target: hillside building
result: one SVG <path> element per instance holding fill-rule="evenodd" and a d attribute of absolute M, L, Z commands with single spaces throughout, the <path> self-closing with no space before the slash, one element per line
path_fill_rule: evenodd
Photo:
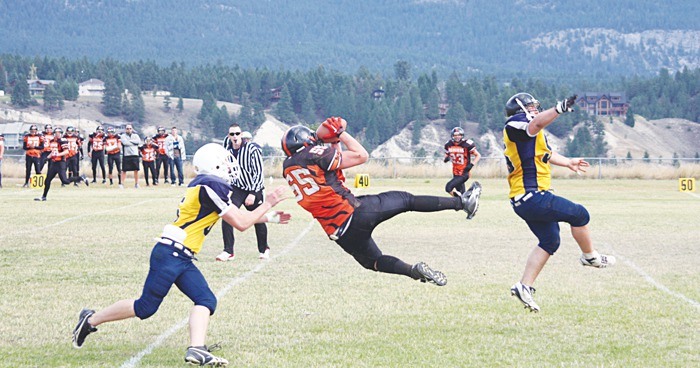
<path fill-rule="evenodd" d="M 599 116 L 611 116 L 622 117 L 626 116 L 629 105 L 626 96 L 623 92 L 583 92 L 578 94 L 578 99 L 576 103 L 580 110 L 586 112 L 590 115 Z"/>
<path fill-rule="evenodd" d="M 79 83 L 79 96 L 104 96 L 105 86 L 104 82 L 98 79 L 90 78 L 92 79 L 87 80 L 83 82 Z"/>

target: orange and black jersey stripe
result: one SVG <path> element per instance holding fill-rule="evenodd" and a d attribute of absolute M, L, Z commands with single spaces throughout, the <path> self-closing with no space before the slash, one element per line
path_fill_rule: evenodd
<path fill-rule="evenodd" d="M 298 203 L 314 217 L 322 226 L 326 234 L 336 236 L 343 235 L 337 233 L 340 228 L 352 215 L 359 202 L 341 180 L 342 174 L 340 167 L 342 160 L 341 152 L 329 146 L 317 145 L 307 147 L 285 160 L 283 164 L 283 175 L 292 189 Z"/>
<path fill-rule="evenodd" d="M 474 142 L 470 139 L 468 140 L 462 140 L 456 143 L 450 139 L 444 146 L 445 154 L 449 156 L 453 166 L 452 170 L 454 175 L 459 176 L 463 175 L 465 170 L 471 159 L 471 152 L 475 147 Z"/>

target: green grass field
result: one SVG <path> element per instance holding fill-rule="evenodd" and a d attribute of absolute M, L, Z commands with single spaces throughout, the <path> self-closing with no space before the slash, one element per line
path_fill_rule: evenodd
<path fill-rule="evenodd" d="M 292 224 L 268 226 L 272 257 L 269 261 L 258 261 L 254 232 L 237 233 L 236 260 L 219 264 L 213 260 L 222 247 L 220 226 L 216 226 L 207 240 L 197 262 L 220 301 L 210 324 L 208 343 L 222 342 L 224 349 L 216 353 L 228 359 L 233 367 L 551 367 L 700 367 L 700 193 L 679 193 L 677 180 L 555 180 L 556 192 L 586 206 L 592 215 L 591 227 L 598 249 L 618 256 L 618 266 L 603 270 L 584 268 L 578 263 L 579 251 L 566 225 L 562 225 L 562 245 L 540 275 L 535 296 L 543 311 L 529 314 L 508 290 L 520 277 L 527 255 L 537 240 L 509 207 L 505 179 L 486 179 L 479 214 L 468 222 L 463 212 L 406 213 L 378 227 L 374 236 L 384 253 L 394 255 L 410 263 L 423 261 L 447 274 L 448 284 L 442 288 L 401 277 L 366 271 L 325 236 L 317 223 L 290 199 L 280 206 L 294 215 Z M 181 366 L 188 342 L 186 320 L 192 304 L 174 287 L 156 314 L 143 322 L 136 319 L 101 325 L 80 350 L 71 347 L 71 334 L 81 307 L 100 309 L 122 298 L 138 298 L 147 272 L 150 251 L 163 226 L 173 219 L 183 188 L 167 187 L 118 190 L 104 186 L 52 188 L 47 202 L 33 202 L 39 190 L 21 189 L 7 180 L 0 192 L 0 316 L 1 367 L 134 367 Z M 373 179 L 371 188 L 355 190 L 356 194 L 402 189 L 418 194 L 442 195 L 443 180 Z"/>

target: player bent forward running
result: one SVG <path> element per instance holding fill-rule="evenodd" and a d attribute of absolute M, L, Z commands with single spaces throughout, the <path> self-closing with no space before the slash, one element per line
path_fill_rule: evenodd
<path fill-rule="evenodd" d="M 481 188 L 477 183 L 459 197 L 418 196 L 402 191 L 393 191 L 372 195 L 355 196 L 343 184 L 344 178 L 342 170 L 362 164 L 368 160 L 368 153 L 350 134 L 344 131 L 340 118 L 329 118 L 324 123 L 346 148 L 342 151 L 339 143 L 324 145 L 319 143 L 332 137 L 317 137 L 309 128 L 299 125 L 288 128 L 282 139 L 282 147 L 287 157 L 283 163 L 283 175 L 294 192 L 297 202 L 319 222 L 329 237 L 366 269 L 386 273 L 404 275 L 423 282 L 430 282 L 442 287 L 447 281 L 445 275 L 422 262 L 411 265 L 393 256 L 383 254 L 372 237 L 372 232 L 377 225 L 401 213 L 410 211 L 429 212 L 448 210 L 464 210 L 470 218 L 477 212 Z"/>
<path fill-rule="evenodd" d="M 162 236 L 158 239 L 151 253 L 149 270 L 140 299 L 129 299 L 121 300 L 100 311 L 84 309 L 79 313 L 79 321 L 73 332 L 73 346 L 80 349 L 89 334 L 97 331 L 96 327 L 104 323 L 135 317 L 146 319 L 154 314 L 173 284 L 194 302 L 189 318 L 189 330 L 190 344 L 185 355 L 185 361 L 192 364 L 221 366 L 228 364 L 228 360 L 212 355 L 205 343 L 206 332 L 210 317 L 216 309 L 217 301 L 201 272 L 194 264 L 194 256 L 200 251 L 205 238 L 206 230 L 212 228 L 220 217 L 241 232 L 258 222 L 276 222 L 286 224 L 292 216 L 281 211 L 266 212 L 283 200 L 286 188 L 280 186 L 267 195 L 265 202 L 252 212 L 239 209 L 229 202 L 231 182 L 239 173 L 238 164 L 231 154 L 220 145 L 211 143 L 204 146 L 195 153 L 193 163 L 197 175 L 188 186 L 185 196 L 179 205 L 178 216 L 175 222 L 165 226 Z"/>
<path fill-rule="evenodd" d="M 551 164 L 568 168 L 575 172 L 585 172 L 590 164 L 580 158 L 568 158 L 552 151 L 542 130 L 555 120 L 560 114 L 572 111 L 576 100 L 576 95 L 558 102 L 555 107 L 540 112 L 540 103 L 529 93 L 518 93 L 507 101 L 505 110 L 508 118 L 504 128 L 505 153 L 509 171 L 510 199 L 514 212 L 525 221 L 532 232 L 537 236 L 539 243 L 533 249 L 527 259 L 525 270 L 520 281 L 511 287 L 511 294 L 518 297 L 528 310 L 537 312 L 540 308 L 533 299 L 534 289 L 532 285 L 549 258 L 560 246 L 559 222 L 568 222 L 571 226 L 571 232 L 583 253 L 580 259 L 581 265 L 599 268 L 611 266 L 616 262 L 614 257 L 597 253 L 592 244 L 588 224 L 590 217 L 586 208 L 554 194 L 550 191 L 551 183 Z"/>

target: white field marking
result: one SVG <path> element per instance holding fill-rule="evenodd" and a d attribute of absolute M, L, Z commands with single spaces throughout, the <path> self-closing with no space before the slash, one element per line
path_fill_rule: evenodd
<path fill-rule="evenodd" d="M 689 193 L 692 197 L 693 196 L 697 198 L 700 198 L 700 195 L 696 194 L 697 193 L 688 192 L 688 195 Z"/>
<path fill-rule="evenodd" d="M 0 234 L 0 239 L 10 235 L 15 235 L 32 232 L 36 232 L 37 230 L 41 230 L 57 226 L 76 220 L 86 217 L 90 217 L 96 215 L 102 214 L 137 206 L 154 201 L 161 200 L 164 198 L 158 198 L 156 199 L 150 199 L 128 205 L 120 207 L 112 208 L 97 212 L 93 212 L 72 217 L 64 219 L 60 221 L 50 224 L 45 225 L 37 228 L 33 228 L 25 230 L 22 230 L 10 233 Z"/>
<path fill-rule="evenodd" d="M 260 262 L 257 266 L 234 279 L 216 294 L 217 299 L 221 299 L 236 285 L 245 281 L 266 266 L 272 260 L 288 253 L 299 244 L 301 240 L 311 229 L 316 221 L 312 219 L 307 227 L 298 234 L 296 238 L 279 252 L 274 252 L 269 261 L 265 262 Z M 189 316 L 172 326 L 166 331 L 157 337 L 154 342 L 122 364 L 120 368 L 132 368 L 139 364 L 141 359 L 145 356 L 151 353 L 154 349 L 158 347 L 167 339 L 180 329 L 186 326 L 188 323 Z"/>
<path fill-rule="evenodd" d="M 612 246 L 607 245 L 607 248 L 611 249 L 614 256 L 618 259 L 623 260 L 625 264 L 626 264 L 632 268 L 649 283 L 657 288 L 662 291 L 672 296 L 682 300 L 690 304 L 694 307 L 700 309 L 700 302 L 688 297 L 681 293 L 675 292 L 659 282 L 658 282 L 632 261 L 623 256 L 620 255 L 614 250 Z"/>

